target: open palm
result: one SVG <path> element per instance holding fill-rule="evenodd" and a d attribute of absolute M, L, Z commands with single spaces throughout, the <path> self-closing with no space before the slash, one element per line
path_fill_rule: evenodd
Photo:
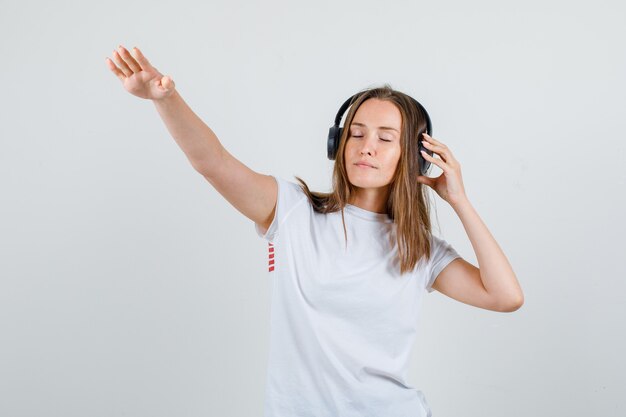
<path fill-rule="evenodd" d="M 138 48 L 132 48 L 133 55 L 121 45 L 117 49 L 113 51 L 113 58 L 115 62 L 107 57 L 106 62 L 109 68 L 120 80 L 127 91 L 136 96 L 146 99 L 159 100 L 169 96 L 174 92 L 175 86 L 174 82 L 169 76 L 165 76 L 153 67 Z"/>

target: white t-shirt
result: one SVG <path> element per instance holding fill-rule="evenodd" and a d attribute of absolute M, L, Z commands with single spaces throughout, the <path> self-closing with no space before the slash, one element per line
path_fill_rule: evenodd
<path fill-rule="evenodd" d="M 268 272 L 272 278 L 270 342 L 264 412 L 264 417 L 423 417 L 431 416 L 430 408 L 422 392 L 405 382 L 410 354 L 415 338 L 424 291 L 432 292 L 432 283 L 442 269 L 460 255 L 445 241 L 433 236 L 431 261 L 420 260 L 414 270 L 401 276 L 397 259 L 397 245 L 390 245 L 389 237 L 395 242 L 396 225 L 387 215 L 373 212 L 351 205 L 345 206 L 344 213 L 348 240 L 346 249 L 341 212 L 325 214 L 316 213 L 298 184 L 275 176 L 278 186 L 278 196 L 275 217 L 266 233 L 255 223 L 257 235 L 268 241 L 269 251 Z"/>

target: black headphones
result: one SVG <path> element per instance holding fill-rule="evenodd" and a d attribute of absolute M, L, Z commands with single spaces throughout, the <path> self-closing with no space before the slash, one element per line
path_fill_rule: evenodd
<path fill-rule="evenodd" d="M 335 160 L 343 128 L 339 126 L 344 113 L 352 103 L 354 99 L 362 93 L 356 93 L 345 101 L 336 115 L 334 125 L 330 127 L 328 136 L 327 147 L 327 155 L 330 160 Z M 421 167 L 421 175 L 426 175 L 431 163 L 424 158 L 420 151 L 423 150 L 432 156 L 433 152 L 425 148 L 422 143 L 422 138 L 417 139 L 419 144 L 418 149 L 419 166 Z M 426 117 L 427 125 L 426 133 L 430 136 L 432 136 L 432 126 L 430 118 L 425 108 L 416 100 L 412 97 L 409 96 L 416 105 L 416 106 L 422 110 Z"/>

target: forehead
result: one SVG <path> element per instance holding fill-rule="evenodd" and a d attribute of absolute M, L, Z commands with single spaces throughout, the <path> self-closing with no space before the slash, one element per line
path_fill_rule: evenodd
<path fill-rule="evenodd" d="M 402 117 L 400 111 L 395 104 L 389 101 L 372 98 L 362 103 L 357 110 L 352 121 L 354 123 L 361 123 L 373 128 L 381 126 L 388 126 L 400 130 L 402 122 Z"/>

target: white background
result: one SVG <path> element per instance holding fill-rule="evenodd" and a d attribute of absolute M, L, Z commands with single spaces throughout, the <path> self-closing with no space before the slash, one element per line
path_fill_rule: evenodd
<path fill-rule="evenodd" d="M 169 135 L 153 104 L 128 94 L 104 62 L 118 44 L 137 46 L 160 71 L 173 77 L 182 96 L 232 154 L 257 172 L 305 179 L 314 190 L 329 191 L 333 162 L 326 158 L 326 135 L 340 104 L 357 90 L 386 83 L 420 100 L 433 119 L 434 137 L 448 146 L 460 162 L 467 195 L 510 260 L 524 291 L 525 305 L 515 313 L 497 313 L 465 305 L 436 292 L 426 297 L 421 333 L 415 347 L 408 381 L 423 391 L 436 417 L 623 416 L 626 412 L 626 365 L 624 233 L 625 189 L 626 6 L 620 1 L 432 2 L 325 1 L 97 2 L 3 2 L 0 24 L 0 416 L 260 416 L 262 411 L 268 349 L 271 278 L 267 273 L 267 244 L 254 232 L 254 224 L 229 205 L 191 165 Z M 437 205 L 434 230 L 475 265 L 476 256 L 455 212 L 432 192 Z"/>

